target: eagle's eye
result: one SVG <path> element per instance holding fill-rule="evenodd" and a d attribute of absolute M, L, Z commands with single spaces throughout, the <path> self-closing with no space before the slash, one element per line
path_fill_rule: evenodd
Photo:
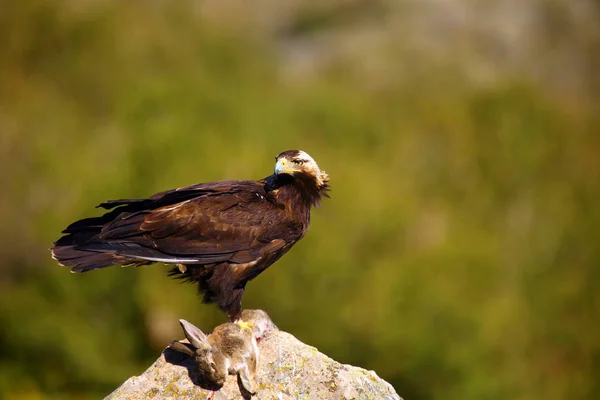
<path fill-rule="evenodd" d="M 212 361 L 210 365 L 213 370 L 216 368 L 214 361 L 213 363 Z"/>
<path fill-rule="evenodd" d="M 294 162 L 293 163 L 297 165 L 302 166 L 304 162 L 305 161 L 301 160 L 296 159 L 292 161 Z"/>

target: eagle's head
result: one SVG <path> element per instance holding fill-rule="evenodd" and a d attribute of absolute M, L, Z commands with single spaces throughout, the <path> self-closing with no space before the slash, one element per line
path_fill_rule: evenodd
<path fill-rule="evenodd" d="M 274 171 L 275 175 L 286 174 L 305 182 L 310 181 L 313 183 L 317 190 L 327 190 L 329 180 L 327 172 L 321 170 L 313 158 L 305 152 L 301 150 L 289 150 L 281 153 L 276 156 L 276 163 Z"/>

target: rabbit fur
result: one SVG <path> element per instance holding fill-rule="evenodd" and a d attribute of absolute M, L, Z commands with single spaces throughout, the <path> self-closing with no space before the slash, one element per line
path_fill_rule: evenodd
<path fill-rule="evenodd" d="M 241 321 L 224 323 L 218 326 L 207 336 L 198 328 L 186 320 L 179 320 L 186 337 L 194 349 L 190 349 L 186 344 L 174 340 L 169 346 L 175 350 L 188 354 L 194 358 L 202 377 L 210 383 L 219 387 L 223 386 L 228 374 L 238 375 L 245 390 L 252 394 L 256 394 L 257 388 L 255 377 L 258 363 L 259 353 L 257 342 L 269 332 L 278 329 L 265 312 L 261 310 L 243 310 Z"/>

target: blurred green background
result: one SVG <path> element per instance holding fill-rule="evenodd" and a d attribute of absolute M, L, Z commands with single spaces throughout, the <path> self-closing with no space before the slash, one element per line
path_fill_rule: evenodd
<path fill-rule="evenodd" d="M 163 264 L 138 269 L 117 267 L 75 276 L 55 263 L 47 250 L 68 223 L 100 212 L 92 207 L 107 199 L 142 197 L 174 187 L 220 179 L 259 179 L 271 173 L 276 153 L 291 148 L 305 149 L 330 174 L 333 192 L 313 214 L 311 231 L 292 251 L 248 286 L 244 307 L 266 309 L 278 325 L 337 360 L 374 370 L 407 399 L 593 399 L 600 395 L 600 47 L 600 2 L 433 0 L 427 2 L 339 0 L 324 3 L 295 1 L 81 1 L 7 0 L 0 13 L 0 399 L 93 399 L 108 394 L 129 376 L 143 372 L 172 338 L 182 337 L 177 318 L 185 318 L 208 330 L 225 319 L 218 310 L 201 304 L 194 287 L 168 279 Z"/>

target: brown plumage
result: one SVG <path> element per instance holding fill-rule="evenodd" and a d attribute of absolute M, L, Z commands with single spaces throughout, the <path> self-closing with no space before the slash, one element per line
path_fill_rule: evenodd
<path fill-rule="evenodd" d="M 53 257 L 62 265 L 71 267 L 71 272 L 84 272 L 119 264 L 129 266 L 145 265 L 160 262 L 177 265 L 169 273 L 197 283 L 206 303 L 216 303 L 233 320 L 239 319 L 242 308 L 241 303 L 246 283 L 254 278 L 286 253 L 308 230 L 310 219 L 310 208 L 317 205 L 328 189 L 328 176 L 307 153 L 299 150 L 289 150 L 276 156 L 275 174 L 258 181 L 223 181 L 199 184 L 159 193 L 149 198 L 109 201 L 97 206 L 112 210 L 99 217 L 82 219 L 70 225 L 63 231 L 65 235 L 55 242 L 52 251 Z"/>

